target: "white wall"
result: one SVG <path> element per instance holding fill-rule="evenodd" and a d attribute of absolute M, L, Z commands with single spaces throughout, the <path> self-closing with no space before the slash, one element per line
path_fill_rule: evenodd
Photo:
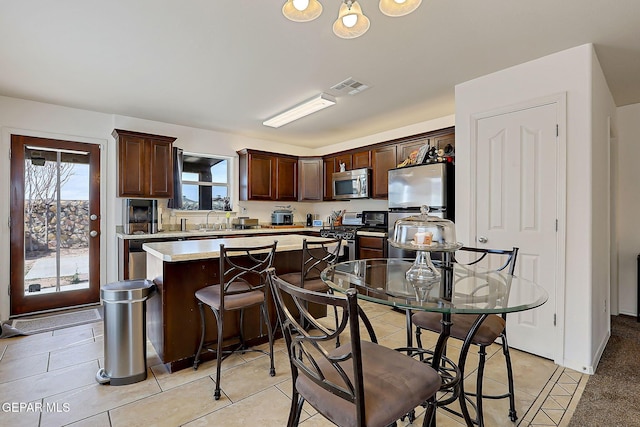
<path fill-rule="evenodd" d="M 592 92 L 593 46 L 587 44 L 506 69 L 456 86 L 456 163 L 457 169 L 456 192 L 456 218 L 458 237 L 461 241 L 474 242 L 476 237 L 471 235 L 471 219 L 461 213 L 469 211 L 471 196 L 469 192 L 472 177 L 469 173 L 471 122 L 472 115 L 559 93 L 567 93 L 567 148 L 566 173 L 567 179 L 566 218 L 560 218 L 560 226 L 566 229 L 566 259 L 558 262 L 565 262 L 566 273 L 564 279 L 565 293 L 559 301 L 565 300 L 565 307 L 556 307 L 560 322 L 558 328 L 564 327 L 563 336 L 564 346 L 560 364 L 581 371 L 590 371 L 596 358 L 591 345 L 593 324 L 592 301 L 595 272 L 599 275 L 604 268 L 593 255 L 594 240 L 592 222 L 593 212 L 593 195 L 584 188 L 592 188 Z M 597 267 L 589 266 L 595 262 Z"/>
<path fill-rule="evenodd" d="M 9 254 L 9 231 L 8 227 L 9 207 L 10 169 L 9 153 L 11 133 L 100 144 L 102 148 L 101 181 L 102 238 L 101 256 L 102 264 L 101 281 L 105 283 L 117 280 L 117 240 L 115 236 L 116 225 L 122 225 L 121 199 L 117 198 L 116 161 L 115 141 L 111 135 L 114 128 L 124 129 L 177 137 L 175 145 L 189 152 L 230 156 L 235 161 L 233 166 L 237 168 L 237 150 L 247 148 L 305 156 L 321 155 L 448 127 L 454 124 L 453 116 L 432 120 L 343 143 L 317 149 L 310 149 L 207 130 L 70 108 L 0 96 L 0 202 L 0 250 L 5 254 Z M 293 203 L 295 221 L 304 222 L 307 213 L 317 213 L 323 220 L 333 210 L 359 211 L 364 210 L 386 210 L 386 201 L 374 200 L 363 201 L 319 203 Z M 0 257 L 0 313 L 0 320 L 8 319 L 10 311 L 8 294 L 10 266 L 8 256 Z M 248 211 L 242 214 L 257 217 L 262 221 L 269 221 L 271 211 L 281 203 L 267 202 L 242 202 Z M 196 221 L 204 220 L 190 216 Z"/>
<path fill-rule="evenodd" d="M 591 161 L 592 225 L 592 260 L 590 264 L 592 269 L 591 330 L 591 353 L 594 359 L 591 363 L 592 367 L 597 365 L 610 336 L 610 300 L 611 290 L 610 286 L 612 270 L 610 263 L 610 257 L 611 249 L 614 245 L 610 224 L 611 210 L 610 200 L 611 186 L 610 153 L 610 138 L 611 128 L 615 128 L 616 118 L 616 108 L 597 57 L 592 49 L 591 62 L 591 77 L 592 109 L 591 113 L 592 131 L 591 139 L 592 153 Z"/>
<path fill-rule="evenodd" d="M 617 188 L 617 198 L 616 212 L 617 232 L 619 313 L 635 316 L 638 312 L 637 301 L 637 257 L 640 251 L 640 104 L 634 104 L 618 108 L 617 113 L 618 132 L 617 137 L 617 168 L 616 172 Z"/>

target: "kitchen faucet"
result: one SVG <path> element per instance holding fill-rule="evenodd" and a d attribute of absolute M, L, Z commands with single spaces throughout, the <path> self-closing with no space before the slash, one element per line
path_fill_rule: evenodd
<path fill-rule="evenodd" d="M 209 210 L 206 215 L 206 219 L 205 230 L 208 230 L 209 228 L 209 214 L 216 212 L 215 210 Z"/>

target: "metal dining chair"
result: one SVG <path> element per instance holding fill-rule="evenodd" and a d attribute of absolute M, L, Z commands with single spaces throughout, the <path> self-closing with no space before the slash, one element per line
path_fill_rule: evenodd
<path fill-rule="evenodd" d="M 220 244 L 219 283 L 196 291 L 195 296 L 198 301 L 201 320 L 201 338 L 199 346 L 196 352 L 193 367 L 197 371 L 203 349 L 207 351 L 212 351 L 216 353 L 216 384 L 214 394 L 215 400 L 219 400 L 221 393 L 220 381 L 221 377 L 221 362 L 234 351 L 248 351 L 243 334 L 243 323 L 245 310 L 259 305 L 262 318 L 267 328 L 269 345 L 270 367 L 270 375 L 275 377 L 275 371 L 273 355 L 273 346 L 274 336 L 267 308 L 267 270 L 272 267 L 276 249 L 277 241 L 270 245 L 261 246 L 228 248 Z M 232 311 L 239 311 L 239 343 L 236 349 L 223 352 L 223 345 L 225 314 Z M 217 325 L 217 339 L 215 351 L 205 343 L 206 328 L 205 305 L 211 309 L 215 317 Z"/>
<path fill-rule="evenodd" d="M 509 420 L 516 422 L 517 416 L 515 401 L 512 366 L 506 334 L 506 313 L 501 315 L 492 314 L 488 316 L 480 326 L 472 339 L 471 343 L 479 347 L 479 360 L 476 384 L 476 393 L 466 393 L 476 397 L 476 414 L 481 426 L 483 418 L 483 398 L 494 399 L 509 398 Z M 501 339 L 502 349 L 505 359 L 508 383 L 508 392 L 500 395 L 483 395 L 483 377 L 486 358 L 486 348 L 499 338 Z M 506 270 L 510 275 L 514 274 L 518 251 L 517 247 L 507 250 L 462 247 L 459 251 L 465 252 L 471 260 L 466 262 L 458 262 L 465 265 L 478 265 L 483 262 L 488 264 L 488 269 L 500 271 Z M 442 314 L 433 312 L 417 312 L 412 314 L 411 321 L 416 328 L 416 339 L 418 347 L 422 347 L 421 330 L 428 330 L 439 334 L 442 326 Z M 451 323 L 450 337 L 463 341 L 466 339 L 470 330 L 478 318 L 478 315 L 466 314 L 451 314 Z M 495 260 L 500 256 L 500 262 L 497 267 L 493 267 L 488 263 Z M 467 360 L 461 360 L 458 365 L 463 366 Z"/>
<path fill-rule="evenodd" d="M 345 296 L 311 291 L 287 282 L 276 276 L 273 268 L 269 273 L 269 284 L 277 310 L 280 325 L 286 342 L 292 375 L 292 395 L 290 411 L 287 426 L 298 426 L 303 405 L 305 401 L 331 422 L 341 427 L 387 427 L 423 403 L 432 401 L 441 384 L 440 376 L 430 365 L 391 349 L 377 344 L 373 329 L 358 305 L 356 289 L 349 289 Z M 339 308 L 340 316 L 335 330 L 324 326 L 306 308 L 309 303 L 322 304 Z M 333 345 L 337 336 L 348 332 L 349 341 L 337 348 Z M 360 339 L 360 320 L 369 333 L 369 341 Z M 293 304 L 298 309 L 299 315 L 292 313 L 289 307 Z M 309 332 L 302 324 L 301 317 L 312 328 Z M 423 426 L 431 425 L 432 420 L 425 417 Z"/>

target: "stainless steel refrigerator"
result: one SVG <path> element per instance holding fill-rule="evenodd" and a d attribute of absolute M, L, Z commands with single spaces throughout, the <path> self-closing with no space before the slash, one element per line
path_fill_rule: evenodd
<path fill-rule="evenodd" d="M 430 214 L 454 221 L 455 210 L 454 201 L 455 174 L 453 163 L 433 163 L 393 169 L 388 171 L 388 197 L 389 213 L 388 218 L 389 236 L 393 236 L 393 230 L 396 220 L 410 216 L 419 215 L 421 206 L 426 205 L 436 211 Z M 389 245 L 388 250 L 388 257 L 396 257 L 411 258 L 415 256 L 415 252 L 402 250 Z"/>

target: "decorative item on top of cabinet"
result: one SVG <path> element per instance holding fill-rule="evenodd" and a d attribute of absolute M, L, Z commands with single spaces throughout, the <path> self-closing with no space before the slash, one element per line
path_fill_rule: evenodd
<path fill-rule="evenodd" d="M 238 151 L 239 156 L 240 200 L 292 201 L 297 201 L 298 197 L 298 157 L 248 149 Z"/>
<path fill-rule="evenodd" d="M 171 198 L 173 194 L 173 172 L 172 145 L 176 138 L 167 136 L 155 135 L 119 129 L 114 129 L 112 134 L 117 143 L 118 155 L 117 167 L 118 171 L 118 196 L 134 198 Z"/>

